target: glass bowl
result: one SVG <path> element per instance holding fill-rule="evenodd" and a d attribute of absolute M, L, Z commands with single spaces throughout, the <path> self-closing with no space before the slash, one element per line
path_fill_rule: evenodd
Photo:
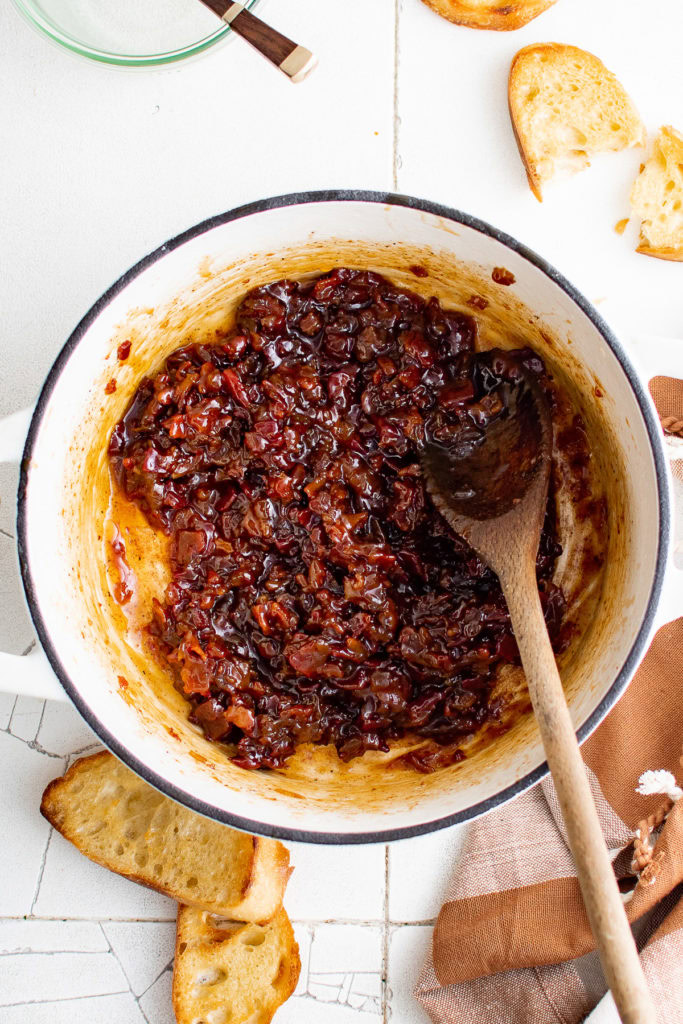
<path fill-rule="evenodd" d="M 197 0 L 12 0 L 20 12 L 37 29 L 54 41 L 75 54 L 107 64 L 125 67 L 149 67 L 168 64 L 197 55 L 227 37 L 232 31 Z M 244 6 L 251 9 L 259 0 L 241 0 Z"/>

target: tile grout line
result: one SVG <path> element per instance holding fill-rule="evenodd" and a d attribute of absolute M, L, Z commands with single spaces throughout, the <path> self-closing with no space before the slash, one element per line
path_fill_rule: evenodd
<path fill-rule="evenodd" d="M 162 969 L 154 979 L 138 997 L 133 993 L 142 1013 L 146 1021 L 147 1019 L 145 1012 L 140 1004 L 140 1001 L 157 983 L 166 973 L 173 970 L 175 959 L 175 952 L 173 957 Z"/>
<path fill-rule="evenodd" d="M 5 915 L 0 912 L 0 921 L 18 921 L 37 924 L 53 922 L 68 923 L 90 923 L 97 924 L 101 922 L 107 923 L 146 924 L 175 924 L 175 918 L 157 918 L 123 917 L 102 916 L 98 917 L 69 917 L 62 914 L 53 916 L 45 915 Z M 294 923 L 306 927 L 318 927 L 328 925 L 335 925 L 352 927 L 363 926 L 382 928 L 386 922 L 392 927 L 411 926 L 433 926 L 436 922 L 436 918 L 403 920 L 387 918 L 329 918 L 325 919 L 309 918 L 298 918 L 293 916 L 289 919 Z"/>
<path fill-rule="evenodd" d="M 135 993 L 130 979 L 124 966 L 105 930 L 103 921 L 99 920 L 99 928 L 103 937 L 109 948 L 109 952 L 121 970 L 133 998 L 146 1024 L 151 1024 L 144 1009 L 141 1004 L 141 999 L 173 965 L 173 959 L 165 965 L 149 985 L 139 994 Z"/>
<path fill-rule="evenodd" d="M 102 916 L 94 917 L 68 917 L 63 914 L 51 916 L 47 915 L 4 915 L 0 914 L 0 921 L 14 921 L 39 924 L 52 922 L 89 924 L 112 923 L 139 924 L 175 924 L 176 918 L 147 918 Z"/>
<path fill-rule="evenodd" d="M 6 729 L 1 730 L 5 732 L 12 736 L 11 729 L 13 720 L 15 712 L 19 697 L 19 695 L 16 695 L 13 703 Z"/>
<path fill-rule="evenodd" d="M 108 947 L 108 952 L 119 967 L 129 990 L 130 994 L 137 1003 L 137 1000 L 133 992 L 130 980 L 124 967 L 105 931 L 103 922 L 99 920 L 98 926 L 104 940 Z M 149 1024 L 145 1015 L 139 1006 L 139 1008 L 147 1024 Z"/>
<path fill-rule="evenodd" d="M 50 826 L 45 847 L 43 853 L 39 870 L 36 886 L 28 916 L 31 920 L 33 917 L 33 912 L 39 897 L 49 849 L 52 838 L 55 830 Z"/>
<path fill-rule="evenodd" d="M 90 995 L 80 995 L 65 997 L 50 998 L 45 1000 L 28 1000 L 16 1003 L 3 1004 L 1 1009 L 28 1006 L 52 1005 L 58 1003 L 63 1003 L 81 1001 L 89 999 L 102 999 L 114 996 L 127 994 L 127 990 L 118 990 L 113 992 L 97 993 Z"/>
<path fill-rule="evenodd" d="M 313 927 L 307 926 L 308 941 L 306 965 L 305 990 L 302 995 L 307 998 L 313 998 L 310 991 L 311 968 L 313 947 L 315 939 L 315 928 Z"/>
<path fill-rule="evenodd" d="M 38 744 L 38 737 L 40 733 L 43 723 L 46 711 L 47 701 L 44 701 L 39 721 L 34 738 L 32 742 L 35 748 L 42 747 L 42 744 Z"/>
<path fill-rule="evenodd" d="M 390 861 L 389 845 L 385 845 L 384 897 L 384 915 L 382 937 L 382 1016 L 383 1024 L 387 1024 L 390 1013 L 389 999 L 390 995 L 389 986 L 389 920 L 390 916 L 389 905 Z"/>
<path fill-rule="evenodd" d="M 54 949 L 50 950 L 42 949 L 25 949 L 4 951 L 0 952 L 0 959 L 9 957 L 40 956 L 56 956 L 67 955 L 90 956 L 100 957 L 107 956 L 114 951 L 110 950 L 73 949 Z M 31 918 L 24 918 L 29 921 L 35 920 Z"/>
<path fill-rule="evenodd" d="M 402 0 L 395 0 L 394 48 L 394 70 L 393 93 L 393 136 L 392 159 L 392 185 L 394 192 L 398 191 L 399 147 L 399 128 L 400 120 L 398 110 L 399 84 L 400 36 L 399 27 Z"/>

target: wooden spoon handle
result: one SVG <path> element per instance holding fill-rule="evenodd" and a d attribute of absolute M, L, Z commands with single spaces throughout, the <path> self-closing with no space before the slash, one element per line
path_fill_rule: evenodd
<path fill-rule="evenodd" d="M 554 782 L 578 876 L 588 917 L 600 956 L 605 976 L 624 1024 L 655 1024 L 656 1016 L 605 843 L 544 619 L 538 592 L 534 564 L 530 559 L 525 567 L 520 564 L 501 581 L 506 598 L 546 756 Z"/>
<path fill-rule="evenodd" d="M 317 65 L 317 60 L 310 50 L 297 44 L 262 21 L 245 8 L 242 4 L 228 0 L 201 0 L 237 33 L 241 36 L 295 83 L 302 81 Z"/>

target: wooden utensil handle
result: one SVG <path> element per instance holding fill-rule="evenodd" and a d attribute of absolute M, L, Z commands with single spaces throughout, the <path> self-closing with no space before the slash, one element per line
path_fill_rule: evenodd
<path fill-rule="evenodd" d="M 656 1017 L 602 832 L 544 619 L 537 588 L 534 562 L 509 571 L 501 582 L 506 598 L 547 760 L 552 774 L 579 880 L 587 913 L 609 987 L 624 1024 L 656 1024 Z"/>
<path fill-rule="evenodd" d="M 238 34 L 246 40 L 264 56 L 295 83 L 302 81 L 316 66 L 317 60 L 311 51 L 293 41 L 262 21 L 245 8 L 242 4 L 228 0 L 203 0 L 203 2 Z"/>

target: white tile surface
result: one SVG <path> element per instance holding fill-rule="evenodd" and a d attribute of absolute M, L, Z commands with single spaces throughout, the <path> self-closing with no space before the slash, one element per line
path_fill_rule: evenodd
<path fill-rule="evenodd" d="M 101 995 L 128 991 L 126 980 L 120 967 L 110 953 L 77 953 L 61 951 L 54 951 L 47 953 L 4 955 L 2 962 L 3 969 L 2 990 L 0 994 L 0 1007 L 19 1003 L 28 996 L 28 1001 L 39 1001 L 47 992 L 54 1001 L 94 995 Z"/>
<path fill-rule="evenodd" d="M 608 157 L 536 203 L 527 187 L 506 114 L 505 85 L 511 55 L 529 41 L 552 38 L 594 48 L 629 86 L 650 129 L 668 121 L 683 129 L 683 68 L 679 56 L 683 15 L 677 0 L 659 0 L 656 17 L 642 19 L 642 5 L 615 0 L 563 0 L 519 33 L 477 33 L 442 22 L 418 0 L 346 0 L 343 17 L 317 0 L 278 0 L 263 11 L 321 55 L 320 67 L 306 84 L 292 89 L 238 41 L 190 65 L 159 72 L 119 73 L 69 58 L 30 31 L 8 3 L 0 4 L 0 59 L 3 69 L 0 177 L 0 309 L 0 415 L 29 403 L 70 330 L 106 287 L 145 252 L 202 218 L 252 199 L 293 190 L 340 186 L 392 189 L 420 194 L 475 213 L 516 235 L 546 256 L 615 317 L 633 328 L 681 333 L 683 306 L 679 267 L 633 254 L 633 226 L 619 239 L 612 225 L 627 213 L 627 192 L 642 155 L 634 152 Z M 173 1024 L 170 969 L 175 912 L 173 903 L 91 864 L 49 828 L 38 812 L 42 789 L 95 739 L 73 709 L 0 694 L 0 820 L 0 861 L 13 867 L 11 885 L 0 885 L 0 999 L 3 1024 Z M 389 858 L 389 892 L 385 893 L 385 848 L 292 848 L 295 873 L 286 898 L 301 949 L 302 973 L 296 995 L 277 1013 L 276 1024 L 428 1024 L 411 994 L 429 939 L 429 925 L 389 924 L 433 919 L 463 836 L 460 829 L 394 845 Z M 14 545 L 15 466 L 0 468 L 0 649 L 20 654 L 33 638 L 17 575 Z M 657 74 L 642 55 L 657 52 Z"/>
<path fill-rule="evenodd" d="M 63 771 L 64 761 L 45 757 L 14 736 L 0 732 L 0 761 L 3 771 L 3 783 L 0 787 L 0 820 L 5 823 L 0 835 L 0 848 L 3 864 L 12 866 L 11 884 L 0 885 L 0 916 L 20 916 L 31 913 L 41 871 L 44 853 L 50 833 L 49 825 L 40 815 L 38 810 L 43 790 L 50 780 Z"/>
<path fill-rule="evenodd" d="M 35 742 L 43 718 L 46 702 L 38 699 L 19 696 L 14 707 L 10 722 L 8 727 L 11 734 L 19 739 L 31 744 Z"/>
<path fill-rule="evenodd" d="M 67 703 L 61 704 L 55 702 L 50 708 L 50 713 L 44 716 L 37 737 L 37 741 L 42 749 L 61 756 L 69 756 L 73 753 L 91 752 L 101 745 L 98 739 L 86 724 L 72 705 Z"/>
<path fill-rule="evenodd" d="M 7 730 L 18 698 L 15 694 L 5 693 L 0 693 L 0 730 L 5 731 Z"/>
<path fill-rule="evenodd" d="M 457 826 L 452 828 L 407 841 L 393 844 L 389 850 L 389 915 L 391 921 L 402 922 L 424 921 L 436 917 L 440 906 L 446 884 L 456 864 L 467 827 Z"/>
<path fill-rule="evenodd" d="M 4 262 L 0 288 L 3 358 L 18 357 L 13 365 L 11 387 L 2 385 L 0 413 L 30 402 L 57 351 L 87 308 L 119 275 L 151 249 L 200 220 L 258 197 L 311 188 L 391 186 L 393 143 L 394 0 L 348 0 L 333 26 L 317 0 L 281 0 L 270 6 L 283 30 L 299 36 L 320 55 L 320 66 L 309 80 L 294 88 L 239 40 L 194 62 L 159 71 L 119 72 L 69 57 L 37 36 L 6 2 L 0 8 L 0 45 L 3 67 L 2 139 L 8 140 L 0 166 L 0 194 L 13 197 L 2 208 Z"/>
<path fill-rule="evenodd" d="M 87 859 L 59 834 L 53 832 L 45 861 L 41 885 L 34 909 L 38 916 L 55 917 L 135 919 L 175 920 L 175 904 L 164 896 L 110 872 Z"/>
<path fill-rule="evenodd" d="M 72 921 L 16 920 L 0 920 L 0 955 L 8 954 L 52 952 L 57 949 L 77 953 L 94 953 L 109 952 L 109 945 L 98 922 Z"/>
<path fill-rule="evenodd" d="M 25 1003 L 3 1008 L 2 1017 L 3 1024 L 80 1024 L 92 1024 L 96 1022 L 104 1024 L 147 1024 L 138 1006 L 129 992 L 116 995 L 104 996 L 93 996 L 59 1002 L 49 1000 L 39 1003 Z M 171 1017 L 157 1024 L 174 1024 Z"/>
<path fill-rule="evenodd" d="M 155 983 L 139 998 L 139 1006 L 144 1014 L 146 1024 L 173 1024 L 174 1020 L 172 1005 L 172 971 L 169 969 L 163 973 Z"/>
<path fill-rule="evenodd" d="M 108 921 L 102 923 L 101 927 L 115 957 L 120 965 L 133 994 L 138 997 L 151 988 L 172 963 L 175 949 L 175 922 L 118 922 Z"/>
<path fill-rule="evenodd" d="M 297 938 L 300 944 L 302 967 L 300 979 L 294 996 L 278 1011 L 277 1024 L 313 1024 L 322 1020 L 350 1024 L 381 1019 L 383 1003 L 382 975 L 383 971 L 383 929 L 378 926 L 320 924 L 297 929 Z M 293 905 L 289 908 L 294 915 L 295 910 Z"/>
<path fill-rule="evenodd" d="M 316 926 L 310 953 L 309 978 L 319 979 L 325 975 L 334 974 L 342 963 L 345 973 L 354 972 L 358 973 L 367 972 L 375 973 L 381 970 L 382 958 L 382 930 L 378 927 L 363 927 L 359 925 L 324 924 Z"/>
<path fill-rule="evenodd" d="M 305 924 L 294 921 L 293 926 L 296 940 L 298 944 L 301 967 L 300 974 L 294 994 L 304 996 L 307 990 L 308 980 L 310 968 L 310 954 L 315 928 L 314 924 Z M 287 897 L 287 903 L 291 913 L 291 900 L 288 892 Z"/>
<path fill-rule="evenodd" d="M 288 888 L 288 895 L 292 911 L 298 919 L 319 919 L 321 908 L 325 906 L 326 918 L 352 920 L 380 920 L 384 913 L 385 869 L 385 847 L 381 845 L 366 847 L 318 847 L 302 844 L 291 844 L 292 862 L 295 866 Z"/>
<path fill-rule="evenodd" d="M 412 992 L 421 970 L 422 964 L 428 952 L 431 940 L 431 926 L 409 926 L 392 927 L 389 936 L 389 960 L 388 979 L 391 1013 L 389 1019 L 396 1024 L 430 1024 L 430 1018 L 413 997 Z"/>
<path fill-rule="evenodd" d="M 383 1019 L 377 1014 L 354 1009 L 348 1005 L 340 1004 L 336 1002 L 325 1002 L 324 1006 L 318 999 L 308 996 L 304 997 L 293 996 L 278 1010 L 274 1020 L 274 1024 L 375 1024 Z"/>

